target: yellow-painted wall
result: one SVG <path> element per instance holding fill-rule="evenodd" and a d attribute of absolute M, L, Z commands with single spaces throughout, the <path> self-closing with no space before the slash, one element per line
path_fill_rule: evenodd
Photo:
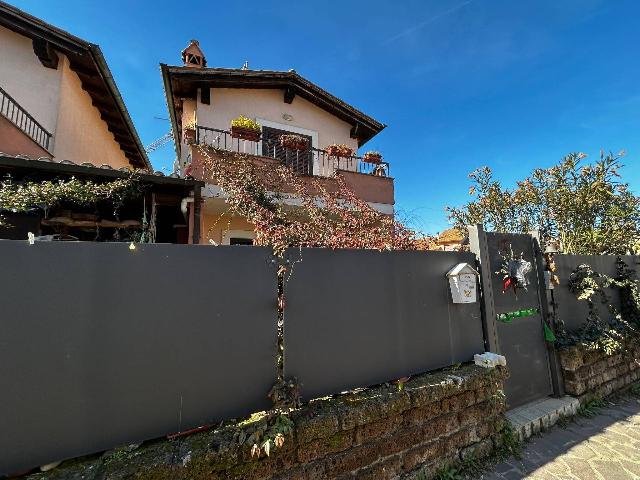
<path fill-rule="evenodd" d="M 91 97 L 82 88 L 80 78 L 70 69 L 68 57 L 58 51 L 59 63 L 57 69 L 45 68 L 34 53 L 31 39 L 0 26 L 0 85 L 22 107 L 53 135 L 49 150 L 53 155 L 55 161 L 69 160 L 78 164 L 88 162 L 97 165 L 107 164 L 116 169 L 130 164 L 124 153 L 115 140 L 106 123 L 101 118 L 98 109 L 92 105 Z M 1 144 L 0 151 L 4 151 Z"/>
<path fill-rule="evenodd" d="M 201 215 L 202 222 L 201 235 L 201 244 L 210 244 L 209 240 L 213 240 L 216 244 L 220 245 L 224 243 L 225 236 L 225 232 L 232 231 L 239 231 L 254 232 L 254 227 L 242 217 L 233 217 L 226 214 L 205 213 Z"/>
<path fill-rule="evenodd" d="M 197 108 L 197 121 L 200 126 L 211 127 L 223 130 L 229 129 L 231 120 L 241 115 L 260 120 L 265 120 L 278 124 L 279 128 L 286 130 L 291 127 L 305 129 L 317 133 L 317 143 L 314 147 L 322 149 L 333 143 L 343 143 L 349 146 L 356 152 L 358 142 L 350 137 L 351 125 L 301 97 L 297 95 L 291 104 L 283 102 L 283 93 L 281 89 L 259 89 L 213 88 L 210 93 L 210 104 L 206 105 L 198 101 Z"/>
<path fill-rule="evenodd" d="M 31 39 L 0 26 L 0 86 L 39 123 L 50 133 L 55 134 L 60 91 L 61 68 L 55 69 L 45 68 L 34 53 Z"/>
<path fill-rule="evenodd" d="M 82 89 L 81 82 L 77 74 L 70 69 L 67 57 L 62 57 L 61 63 L 62 75 L 60 87 L 60 100 L 58 111 L 57 129 L 55 133 L 54 156 L 56 160 L 70 160 L 77 163 L 87 162 L 97 165 L 107 164 L 114 168 L 127 167 L 131 164 L 115 140 L 106 123 L 101 118 L 98 109 L 92 105 L 92 100 L 88 93 Z"/>

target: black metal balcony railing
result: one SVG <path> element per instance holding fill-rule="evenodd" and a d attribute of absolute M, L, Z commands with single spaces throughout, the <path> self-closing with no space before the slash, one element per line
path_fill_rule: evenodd
<path fill-rule="evenodd" d="M 5 117 L 45 150 L 49 150 L 49 147 L 52 135 L 43 127 L 2 88 L 0 86 L 0 114 Z"/>
<path fill-rule="evenodd" d="M 306 151 L 300 151 L 283 147 L 280 143 L 267 140 L 252 141 L 232 137 L 230 132 L 209 127 L 197 126 L 195 144 L 207 145 L 224 150 L 252 155 L 274 158 L 291 167 L 300 174 L 329 177 L 337 170 L 345 170 L 365 174 L 389 177 L 389 166 L 387 162 L 375 163 L 367 162 L 361 157 L 356 156 L 344 157 L 329 156 L 323 149 L 311 148 Z"/>

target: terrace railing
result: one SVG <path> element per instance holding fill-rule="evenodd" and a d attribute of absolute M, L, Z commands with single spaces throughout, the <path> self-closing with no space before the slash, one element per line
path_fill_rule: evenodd
<path fill-rule="evenodd" d="M 300 174 L 327 177 L 332 176 L 336 170 L 344 170 L 364 174 L 389 177 L 389 164 L 385 162 L 375 163 L 366 161 L 360 156 L 339 157 L 329 155 L 323 150 L 311 147 L 307 150 L 301 151 L 284 147 L 278 142 L 262 139 L 258 141 L 246 140 L 233 137 L 229 131 L 201 126 L 196 126 L 195 144 L 206 145 L 223 150 L 251 155 L 273 158 L 291 167 Z"/>
<path fill-rule="evenodd" d="M 45 150 L 49 150 L 52 135 L 38 122 L 3 89 L 0 86 L 0 114 L 6 118 Z"/>

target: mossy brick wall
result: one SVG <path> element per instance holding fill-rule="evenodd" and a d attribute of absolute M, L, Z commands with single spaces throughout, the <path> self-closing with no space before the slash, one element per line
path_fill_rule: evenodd
<path fill-rule="evenodd" d="M 231 425 L 170 441 L 162 440 L 129 449 L 125 448 L 96 457 L 67 462 L 47 474 L 34 475 L 33 478 L 61 479 L 106 479 L 171 480 L 178 479 L 201 480 L 240 480 L 275 479 L 279 480 L 372 479 L 426 478 L 446 463 L 488 456 L 500 443 L 506 423 L 503 415 L 505 407 L 502 390 L 507 371 L 503 368 L 489 369 L 468 365 L 452 371 L 443 371 L 413 377 L 401 391 L 394 385 L 382 386 L 310 402 L 291 416 L 296 426 L 281 448 L 274 448 L 269 457 L 252 458 L 247 444 L 240 446 L 237 441 L 240 429 L 251 426 L 250 420 L 237 425 Z"/>
<path fill-rule="evenodd" d="M 603 397 L 615 392 L 640 379 L 640 345 L 630 344 L 625 346 L 621 353 L 610 354 L 597 350 L 589 350 L 582 346 L 574 346 L 561 349 L 559 353 L 565 384 L 566 393 L 580 398 L 590 399 L 596 397 Z"/>

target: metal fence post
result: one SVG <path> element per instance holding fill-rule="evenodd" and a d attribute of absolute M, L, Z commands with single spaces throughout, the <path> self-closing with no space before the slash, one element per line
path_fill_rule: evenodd
<path fill-rule="evenodd" d="M 475 225 L 473 226 L 468 226 L 470 250 L 475 254 L 478 263 L 480 275 L 481 299 L 481 305 L 483 329 L 485 345 L 486 350 L 495 353 L 500 353 L 500 349 L 496 321 L 496 314 L 494 300 L 494 295 L 492 286 L 491 271 L 488 246 L 486 233 L 481 225 Z"/>
<path fill-rule="evenodd" d="M 192 242 L 194 244 L 200 244 L 201 238 L 201 197 L 201 187 L 197 185 L 194 189 L 194 202 L 193 200 L 194 218 L 193 223 Z"/>
<path fill-rule="evenodd" d="M 542 319 L 555 333 L 556 329 L 554 318 L 555 314 L 550 312 L 550 308 L 555 309 L 553 300 L 551 296 L 551 291 L 547 287 L 547 283 L 545 279 L 545 265 L 541 249 L 540 236 L 538 231 L 534 231 L 530 233 L 532 239 L 534 256 L 536 268 L 536 274 L 538 278 L 539 292 Z M 554 343 L 545 341 L 549 358 L 549 362 L 552 385 L 554 397 L 561 397 L 565 394 L 564 387 L 564 381 L 561 372 L 561 368 L 558 354 Z"/>

